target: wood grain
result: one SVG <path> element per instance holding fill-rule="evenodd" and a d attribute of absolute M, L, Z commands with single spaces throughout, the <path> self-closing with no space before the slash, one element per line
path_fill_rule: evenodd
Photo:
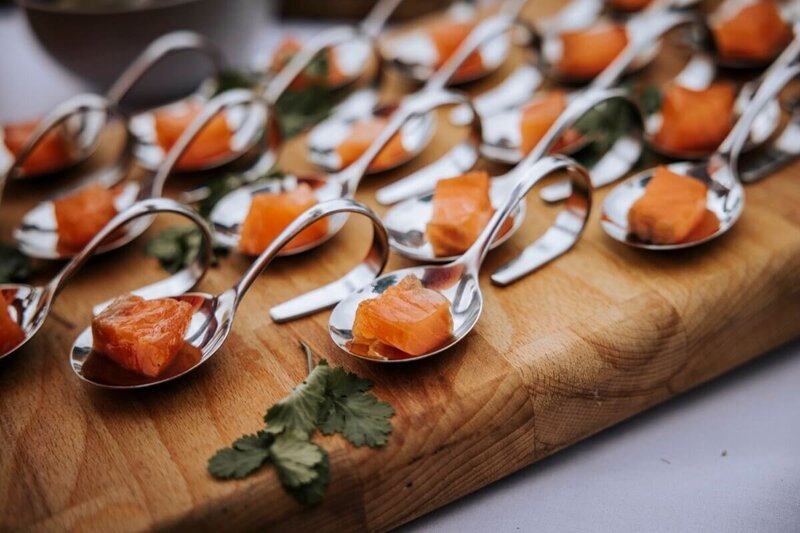
<path fill-rule="evenodd" d="M 0 529 L 136 530 L 154 528 L 321 530 L 386 530 L 446 504 L 554 452 L 735 367 L 800 334 L 800 195 L 797 164 L 748 189 L 745 214 L 728 235 L 704 247 L 671 254 L 646 253 L 621 246 L 601 233 L 596 211 L 584 238 L 570 254 L 509 288 L 495 288 L 484 275 L 486 309 L 475 331 L 458 346 L 439 357 L 405 366 L 379 366 L 351 359 L 338 351 L 326 332 L 328 312 L 278 327 L 267 316 L 269 306 L 335 277 L 366 247 L 367 224 L 355 221 L 317 252 L 276 262 L 257 282 L 244 302 L 229 341 L 217 356 L 195 374 L 157 389 L 132 393 L 103 392 L 80 384 L 68 366 L 68 347 L 89 320 L 91 305 L 162 275 L 156 263 L 142 255 L 144 237 L 127 249 L 94 259 L 67 287 L 36 340 L 0 364 Z M 331 454 L 331 485 L 321 506 L 302 508 L 283 491 L 271 469 L 243 481 L 221 483 L 210 478 L 204 469 L 209 455 L 241 434 L 259 428 L 263 411 L 305 377 L 305 359 L 297 347 L 298 338 L 308 342 L 319 356 L 375 381 L 377 395 L 395 405 L 394 431 L 387 447 L 379 451 L 355 449 L 340 438 L 317 438 Z M 485 275 L 519 252 L 551 219 L 554 211 L 530 196 L 529 218 L 521 232 L 488 257 Z M 23 211 L 67 181 L 50 184 L 12 184 L 0 214 L 4 239 Z M 358 198 L 374 206 L 373 191 L 440 154 L 464 132 L 445 128 L 420 161 L 394 172 L 367 180 Z M 201 283 L 200 290 L 212 292 L 227 288 L 246 269 L 247 259 L 233 253 Z M 654 80 L 677 71 L 680 53 L 673 51 L 661 58 L 643 74 Z M 289 144 L 282 163 L 292 169 L 310 168 L 300 163 L 303 138 Z M 198 180 L 179 177 L 170 182 L 170 195 L 189 187 Z M 468 88 L 476 93 L 501 79 L 502 75 Z M 410 263 L 393 256 L 390 270 Z M 554 3 L 530 9 L 531 17 Z M 55 267 L 42 265 L 42 279 Z"/>

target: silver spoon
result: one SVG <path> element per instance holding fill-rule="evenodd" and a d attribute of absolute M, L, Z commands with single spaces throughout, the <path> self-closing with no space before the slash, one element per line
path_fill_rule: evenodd
<path fill-rule="evenodd" d="M 469 102 L 465 96 L 444 90 L 426 90 L 404 98 L 400 103 L 397 110 L 392 114 L 387 125 L 376 138 L 367 150 L 352 164 L 339 172 L 322 177 L 300 177 L 291 176 L 265 183 L 246 186 L 230 193 L 220 200 L 211 212 L 210 217 L 215 233 L 219 241 L 226 246 L 238 247 L 241 227 L 249 210 L 252 196 L 258 194 L 274 194 L 293 189 L 301 182 L 309 185 L 320 202 L 338 198 L 352 198 L 369 165 L 388 142 L 405 124 L 417 117 L 424 116 L 440 106 Z M 346 220 L 346 216 L 336 216 L 328 225 L 326 234 L 318 239 L 304 246 L 282 251 L 281 255 L 295 254 L 314 248 L 330 238 L 341 229 Z M 475 138 L 480 136 L 480 130 L 478 126 L 475 130 Z"/>
<path fill-rule="evenodd" d="M 334 309 L 329 320 L 329 332 L 334 342 L 343 350 L 353 356 L 377 362 L 404 362 L 420 360 L 442 352 L 459 342 L 474 328 L 482 311 L 483 300 L 479 284 L 479 270 L 490 248 L 505 220 L 523 198 L 530 188 L 544 176 L 560 170 L 565 170 L 579 174 L 585 172 L 575 163 L 565 157 L 545 157 L 529 167 L 514 188 L 506 203 L 496 211 L 489 223 L 474 244 L 458 259 L 445 265 L 433 265 L 408 268 L 386 274 L 344 299 Z M 453 331 L 450 341 L 426 354 L 398 359 L 376 359 L 354 350 L 352 330 L 358 304 L 364 300 L 376 297 L 385 290 L 401 281 L 407 274 L 417 277 L 425 287 L 439 291 L 450 303 L 450 310 L 453 321 Z M 537 241 L 537 249 L 526 259 L 538 268 L 559 256 L 572 246 L 579 236 L 581 224 L 574 225 L 565 219 L 563 224 L 555 225 Z"/>
<path fill-rule="evenodd" d="M 645 11 L 629 19 L 625 25 L 629 40 L 628 45 L 587 87 L 593 89 L 605 89 L 614 86 L 625 73 L 642 68 L 655 58 L 659 48 L 658 43 L 662 36 L 675 27 L 692 21 L 691 16 L 685 13 L 664 9 Z M 515 164 L 523 157 L 521 128 L 524 106 L 520 104 L 491 115 L 483 116 L 484 135 L 480 153 L 488 159 L 506 164 Z M 546 43 L 542 50 L 546 56 L 550 54 L 547 63 L 556 64 L 558 59 L 556 55 L 560 53 L 560 41 L 553 41 L 549 48 Z M 620 178 L 628 169 L 619 169 L 623 173 L 615 177 Z M 568 92 L 568 98 L 572 97 L 577 91 Z M 552 190 L 548 197 L 555 197 Z M 579 143 L 573 150 L 581 148 Z"/>
<path fill-rule="evenodd" d="M 217 91 L 227 67 L 222 52 L 204 36 L 188 31 L 178 31 L 166 34 L 154 40 L 126 69 L 107 92 L 108 100 L 119 106 L 142 79 L 166 58 L 179 52 L 193 51 L 207 58 L 213 69 L 212 77 L 204 81 L 194 93 L 175 102 L 134 114 L 130 122 L 130 128 L 137 138 L 135 154 L 140 164 L 148 170 L 155 171 L 162 162 L 166 154 L 158 139 L 155 115 L 175 113 L 188 106 L 204 105 Z M 220 167 L 238 159 L 251 148 L 258 139 L 252 134 L 259 131 L 266 118 L 263 107 L 255 106 L 251 108 L 235 108 L 222 115 L 231 133 L 230 145 L 225 153 L 199 165 L 181 164 L 182 171 L 197 171 Z M 247 137 L 250 142 L 241 142 Z"/>
<path fill-rule="evenodd" d="M 513 191 L 520 177 L 527 175 L 530 167 L 547 154 L 569 125 L 604 102 L 621 100 L 633 108 L 634 104 L 623 91 L 617 89 L 589 91 L 577 96 L 547 133 L 541 142 L 519 164 L 506 174 L 492 178 L 490 188 L 490 196 L 493 207 L 499 210 Z M 383 220 L 389 232 L 391 246 L 400 254 L 414 260 L 428 262 L 446 262 L 454 260 L 456 256 L 437 256 L 427 237 L 426 228 L 432 217 L 434 194 L 428 193 L 398 203 L 388 211 Z M 573 228 L 583 227 L 587 222 L 590 211 L 591 199 L 590 195 L 591 181 L 588 174 L 574 173 L 568 179 L 568 199 L 561 214 L 556 218 L 555 225 L 560 226 L 567 217 Z M 495 274 L 496 282 L 509 283 L 530 272 L 531 263 L 526 259 L 537 247 L 536 243 Z M 526 202 L 518 202 L 507 217 L 511 223 L 507 231 L 492 242 L 489 248 L 494 249 L 512 237 L 522 224 L 526 213 Z"/>
<path fill-rule="evenodd" d="M 330 306 L 353 291 L 367 284 L 382 272 L 388 258 L 387 237 L 378 217 L 369 208 L 351 200 L 335 200 L 312 207 L 295 220 L 253 263 L 240 280 L 229 289 L 216 296 L 204 293 L 173 294 L 171 298 L 190 303 L 194 308 L 194 314 L 185 337 L 191 356 L 180 366 L 154 378 L 128 373 L 94 354 L 91 327 L 86 328 L 75 341 L 70 354 L 71 367 L 80 379 L 95 386 L 112 389 L 131 389 L 148 387 L 167 382 L 193 371 L 211 358 L 223 345 L 232 328 L 236 312 L 248 289 L 291 239 L 314 222 L 325 217 L 351 213 L 363 215 L 370 219 L 374 227 L 371 249 L 358 266 L 333 283 L 273 308 L 270 313 L 274 321 L 280 322 L 293 319 Z"/>
<path fill-rule="evenodd" d="M 744 191 L 741 183 L 739 169 L 739 158 L 747 141 L 752 124 L 768 103 L 776 98 L 781 89 L 800 72 L 800 64 L 772 72 L 764 81 L 729 134 L 714 154 L 706 160 L 695 162 L 684 162 L 669 164 L 668 168 L 674 172 L 700 180 L 708 185 L 707 208 L 714 213 L 719 221 L 719 228 L 711 234 L 701 236 L 696 240 L 672 244 L 658 244 L 642 242 L 630 234 L 628 223 L 628 214 L 634 202 L 644 194 L 646 187 L 655 169 L 646 170 L 633 176 L 613 189 L 604 201 L 601 225 L 608 235 L 620 242 L 639 248 L 654 250 L 672 250 L 692 247 L 716 238 L 728 231 L 741 216 L 744 206 Z"/>
<path fill-rule="evenodd" d="M 163 199 L 155 199 L 137 203 L 115 217 L 46 285 L 36 286 L 21 284 L 0 284 L 0 303 L 6 304 L 11 317 L 20 327 L 24 336 L 15 346 L 0 355 L 0 359 L 14 352 L 27 342 L 38 332 L 48 315 L 53 302 L 66 283 L 101 246 L 106 238 L 120 231 L 127 232 L 127 225 L 133 221 L 134 224 L 143 218 L 151 218 L 158 213 L 172 213 L 184 216 L 200 228 L 204 243 L 204 251 L 189 265 L 167 278 L 133 292 L 145 298 L 153 298 L 185 292 L 190 289 L 202 278 L 211 262 L 212 237 L 208 228 L 202 218 L 191 210 L 171 200 Z M 103 308 L 108 302 L 97 307 Z"/>
<path fill-rule="evenodd" d="M 22 180 L 43 175 L 38 173 L 31 174 L 25 171 L 24 164 L 36 147 L 44 141 L 48 133 L 55 132 L 63 139 L 70 155 L 61 167 L 49 170 L 43 174 L 52 174 L 75 166 L 89 158 L 95 151 L 99 143 L 101 133 L 110 115 L 118 114 L 116 109 L 100 96 L 92 94 L 79 94 L 68 99 L 55 106 L 39 121 L 20 152 L 16 156 L 8 149 L 3 141 L 3 131 L 0 127 L 0 190 L 7 179 Z"/>
<path fill-rule="evenodd" d="M 359 124 L 384 118 L 394 110 L 395 105 L 378 105 L 378 90 L 374 88 L 360 91 L 344 102 L 333 114 L 310 131 L 307 140 L 309 160 L 329 172 L 341 170 L 345 165 L 338 151 L 339 146 L 350 137 L 354 128 Z M 481 53 L 482 63 L 489 70 L 495 70 L 507 59 L 508 48 L 499 49 L 489 46 L 499 38 L 503 38 L 516 23 L 516 15 L 525 2 L 517 0 L 505 4 L 502 13 L 485 20 L 474 28 L 452 56 L 447 59 L 441 67 L 427 77 L 427 81 L 421 90 L 439 90 L 448 85 L 457 73 L 460 66 L 475 52 Z M 371 173 L 386 171 L 406 163 L 424 150 L 433 137 L 435 122 L 433 115 L 424 115 L 406 123 L 401 130 L 404 157 L 397 159 L 387 166 L 367 169 Z M 468 123 L 475 118 L 468 112 L 469 118 Z"/>
<path fill-rule="evenodd" d="M 707 54 L 700 52 L 694 55 L 692 59 L 671 83 L 693 90 L 702 90 L 708 88 L 714 80 L 716 71 L 714 60 Z M 700 159 L 710 156 L 709 150 L 674 150 L 661 145 L 657 139 L 657 135 L 662 126 L 663 120 L 661 110 L 657 110 L 646 117 L 645 139 L 651 149 L 664 156 L 681 160 Z M 780 125 L 781 113 L 779 101 L 775 100 L 768 104 L 753 124 L 748 141 L 744 147 L 745 151 L 752 150 L 767 142 Z M 750 98 L 738 96 L 734 104 L 734 120 L 738 118 L 749 101 Z"/>

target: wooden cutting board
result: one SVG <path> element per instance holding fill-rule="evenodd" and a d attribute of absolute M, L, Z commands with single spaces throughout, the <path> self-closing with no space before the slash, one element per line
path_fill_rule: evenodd
<path fill-rule="evenodd" d="M 521 251 L 555 215 L 531 194 L 528 219 L 522 231 L 488 257 L 484 273 L 485 311 L 475 331 L 458 346 L 436 358 L 413 364 L 382 366 L 352 359 L 338 351 L 326 332 L 327 312 L 284 325 L 273 324 L 266 313 L 270 306 L 336 277 L 365 251 L 369 224 L 353 219 L 341 234 L 314 253 L 277 261 L 256 283 L 244 302 L 227 345 L 208 364 L 185 379 L 151 390 L 118 394 L 85 386 L 74 377 L 68 365 L 68 347 L 89 321 L 91 305 L 162 276 L 155 261 L 142 255 L 145 237 L 126 249 L 93 259 L 66 288 L 39 335 L 20 352 L 0 363 L 0 528 L 134 530 L 175 526 L 214 530 L 265 527 L 284 530 L 386 530 L 424 514 L 762 354 L 800 334 L 800 163 L 749 188 L 744 216 L 727 236 L 700 248 L 668 254 L 640 252 L 614 242 L 600 230 L 596 208 L 583 240 L 564 258 L 508 288 L 492 287 L 487 274 Z M 303 379 L 307 368 L 297 340 L 305 340 L 319 356 L 375 381 L 375 394 L 395 406 L 394 431 L 385 450 L 355 449 L 339 437 L 317 439 L 331 454 L 331 482 L 322 505 L 304 509 L 283 491 L 272 469 L 238 482 L 216 482 L 205 472 L 208 457 L 240 435 L 260 428 L 263 411 Z M 13 185 L 7 192 L 0 219 L 4 240 L 23 211 L 64 182 Z M 445 127 L 420 160 L 394 172 L 368 179 L 358 197 L 383 212 L 372 199 L 377 188 L 432 160 L 464 132 Z M 212 293 L 226 288 L 242 274 L 249 260 L 234 253 L 208 275 L 198 289 Z M 678 53 L 668 52 L 644 73 L 653 80 L 679 69 Z M 302 138 L 290 143 L 282 164 L 301 170 Z M 196 183 L 185 177 L 170 183 L 171 195 Z M 476 93 L 502 78 L 502 74 L 469 89 Z M 393 256 L 389 269 L 404 267 L 410 262 Z M 44 266 L 42 278 L 54 270 Z"/>

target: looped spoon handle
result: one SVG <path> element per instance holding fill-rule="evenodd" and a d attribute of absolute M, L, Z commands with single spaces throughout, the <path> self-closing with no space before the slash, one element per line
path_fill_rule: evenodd
<path fill-rule="evenodd" d="M 226 63 L 222 53 L 217 46 L 205 37 L 197 33 L 189 31 L 176 31 L 164 35 L 151 42 L 145 49 L 126 69 L 117 79 L 107 92 L 108 100 L 118 106 L 144 76 L 169 55 L 182 51 L 195 51 L 207 57 L 213 66 L 215 78 L 219 76 L 226 68 Z"/>
<path fill-rule="evenodd" d="M 694 16 L 684 12 L 665 9 L 654 9 L 645 11 L 634 17 L 627 23 L 626 28 L 630 41 L 620 54 L 593 80 L 589 87 L 593 89 L 602 89 L 611 87 L 615 85 L 638 56 L 670 30 L 678 26 L 691 23 L 696 20 Z"/>
<path fill-rule="evenodd" d="M 336 199 L 321 203 L 305 211 L 286 228 L 280 234 L 257 258 L 233 288 L 234 296 L 234 306 L 237 308 L 244 296 L 255 280 L 290 241 L 311 224 L 330 216 L 347 213 L 363 215 L 371 221 L 374 229 L 370 248 L 365 257 L 358 265 L 336 281 L 276 306 L 270 310 L 270 315 L 275 322 L 283 322 L 302 317 L 334 305 L 355 290 L 371 282 L 382 272 L 388 260 L 389 253 L 388 234 L 379 217 L 370 209 L 364 205 L 349 199 Z"/>
<path fill-rule="evenodd" d="M 546 264 L 568 251 L 579 239 L 587 221 L 591 207 L 591 184 L 588 172 L 576 162 L 566 156 L 547 156 L 528 166 L 518 166 L 511 172 L 518 177 L 516 183 L 509 193 L 501 207 L 497 209 L 486 227 L 475 242 L 455 263 L 463 264 L 468 271 L 476 277 L 493 241 L 499 233 L 508 217 L 517 205 L 538 182 L 558 171 L 566 171 L 571 175 L 572 193 L 566 205 L 565 211 L 560 214 L 553 225 L 518 257 L 505 265 L 492 275 L 492 281 L 499 285 L 507 285 Z"/>
<path fill-rule="evenodd" d="M 397 109 L 391 116 L 387 124 L 380 133 L 360 157 L 349 166 L 333 176 L 345 185 L 345 197 L 352 197 L 360 181 L 366 173 L 369 166 L 395 134 L 399 132 L 405 123 L 414 117 L 423 115 L 445 105 L 467 105 L 477 122 L 473 125 L 472 136 L 476 139 L 480 139 L 482 134 L 477 113 L 472 105 L 470 99 L 460 93 L 437 88 L 428 88 L 408 96 L 401 101 Z"/>
<path fill-rule="evenodd" d="M 262 97 L 250 91 L 243 89 L 234 89 L 222 93 L 213 98 L 203 106 L 199 113 L 184 130 L 167 153 L 148 186 L 142 188 L 140 199 L 160 197 L 167 179 L 172 173 L 177 163 L 206 126 L 217 115 L 231 108 L 239 106 L 262 106 L 267 110 L 267 103 Z"/>
<path fill-rule="evenodd" d="M 199 228 L 203 239 L 203 251 L 195 258 L 194 262 L 167 278 L 132 292 L 146 298 L 155 298 L 178 294 L 188 291 L 202 279 L 211 263 L 213 242 L 212 235 L 205 221 L 194 211 L 172 200 L 157 198 L 138 202 L 116 216 L 71 260 L 63 268 L 47 285 L 48 298 L 51 302 L 62 289 L 66 283 L 97 250 L 107 238 L 134 220 L 143 217 L 152 216 L 158 213 L 173 213 L 187 218 Z M 109 302 L 95 306 L 95 312 L 105 307 Z"/>
<path fill-rule="evenodd" d="M 110 169 L 103 169 L 93 174 L 91 179 L 100 179 L 105 185 L 112 185 L 120 181 L 126 174 L 132 163 L 135 139 L 128 127 L 128 117 L 116 106 L 100 95 L 87 93 L 74 96 L 62 102 L 48 112 L 38 124 L 17 156 L 5 174 L 6 179 L 18 179 L 21 175 L 22 166 L 31 153 L 44 141 L 47 135 L 72 117 L 93 112 L 101 112 L 116 116 L 121 121 L 125 124 L 125 132 L 126 136 L 123 151 Z M 0 196 L 2 192 L 2 183 L 0 183 Z M 98 139 L 92 139 L 93 144 Z M 83 180 L 88 181 L 90 177 Z"/>

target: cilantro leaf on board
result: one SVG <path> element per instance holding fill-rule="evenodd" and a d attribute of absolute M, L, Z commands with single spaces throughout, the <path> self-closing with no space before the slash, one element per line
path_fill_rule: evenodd
<path fill-rule="evenodd" d="M 320 502 L 330 481 L 330 466 L 328 454 L 324 449 L 320 448 L 323 458 L 321 462 L 314 467 L 316 474 L 315 479 L 310 482 L 295 488 L 289 487 L 287 489 L 301 504 L 312 505 Z"/>
<path fill-rule="evenodd" d="M 259 81 L 259 77 L 253 72 L 234 70 L 226 70 L 219 73 L 217 77 L 217 83 L 214 92 L 214 96 L 227 91 L 238 88 L 245 89 L 250 89 L 258 85 Z"/>
<path fill-rule="evenodd" d="M 641 93 L 640 100 L 643 110 L 647 116 L 657 112 L 661 109 L 663 96 L 660 88 L 652 85 L 645 88 Z"/>
<path fill-rule="evenodd" d="M 323 461 L 323 450 L 317 445 L 308 440 L 299 437 L 293 433 L 282 433 L 276 437 L 274 442 L 270 448 L 270 458 L 278 472 L 281 481 L 286 487 L 297 488 L 315 481 L 318 475 L 315 467 Z"/>
<path fill-rule="evenodd" d="M 261 431 L 254 435 L 250 434 L 243 436 L 236 440 L 230 448 L 221 449 L 209 460 L 208 469 L 213 476 L 222 479 L 238 479 L 246 476 L 263 466 L 270 456 L 269 449 L 275 439 L 274 434 L 265 431 Z"/>
<path fill-rule="evenodd" d="M 193 263 L 201 252 L 203 244 L 203 238 L 199 228 L 193 225 L 169 226 L 149 240 L 145 247 L 145 254 L 156 258 L 167 272 L 174 273 Z M 217 256 L 227 254 L 227 248 L 214 244 L 214 255 L 212 264 L 216 264 Z"/>
<path fill-rule="evenodd" d="M 14 283 L 25 282 L 29 278 L 31 270 L 31 263 L 30 258 L 14 247 L 4 245 L 0 245 L 0 283 Z"/>
<path fill-rule="evenodd" d="M 395 411 L 388 403 L 380 401 L 371 393 L 366 392 L 374 386 L 371 381 L 359 377 L 336 366 L 328 377 L 325 398 L 325 403 L 320 411 L 318 425 L 321 432 L 326 435 L 338 432 L 354 445 L 376 447 L 385 445 L 392 430 L 391 419 Z"/>
<path fill-rule="evenodd" d="M 281 96 L 275 106 L 282 137 L 287 138 L 293 137 L 305 129 L 321 121 L 329 115 L 334 105 L 334 95 L 324 87 L 316 85 L 311 85 L 301 90 L 289 90 Z"/>
<path fill-rule="evenodd" d="M 327 363 L 321 361 L 319 365 L 309 374 L 305 381 L 299 385 L 286 397 L 271 407 L 267 412 L 264 418 L 269 427 L 276 431 L 284 431 L 302 435 L 306 438 L 314 431 L 320 408 L 324 399 L 327 377 L 331 370 Z"/>

